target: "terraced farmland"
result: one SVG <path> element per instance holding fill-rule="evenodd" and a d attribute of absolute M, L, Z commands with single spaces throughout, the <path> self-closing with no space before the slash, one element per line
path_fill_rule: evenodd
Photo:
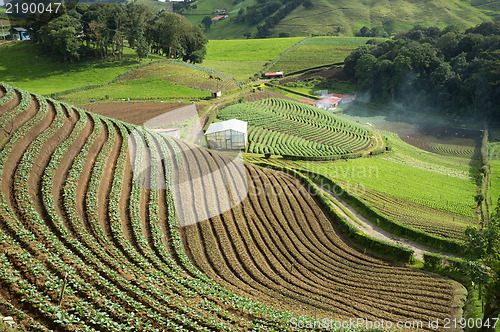
<path fill-rule="evenodd" d="M 168 62 L 165 61 L 152 64 L 133 71 L 129 74 L 121 78 L 121 81 L 125 81 L 142 79 L 154 77 L 158 77 L 175 84 L 182 85 L 198 89 L 202 89 L 208 91 L 215 91 L 220 90 L 225 93 L 238 87 L 238 82 L 234 79 L 221 73 L 215 73 L 215 72 L 198 66 L 180 62 Z"/>
<path fill-rule="evenodd" d="M 231 159 L 122 122 L 86 112 L 66 104 L 2 85 L 0 89 L 0 125 L 2 129 L 0 159 L 0 313 L 13 316 L 30 330 L 85 331 L 238 331 L 243 330 L 266 331 L 289 330 L 291 321 L 300 313 L 327 318 L 358 317 L 375 320 L 422 320 L 451 318 L 453 289 L 451 282 L 417 271 L 393 266 L 352 249 L 338 236 L 334 220 L 324 214 L 322 209 L 297 180 L 279 173 L 244 164 L 239 169 Z M 248 196 L 235 184 L 238 179 L 248 180 Z M 57 306 L 64 279 L 67 283 L 62 305 Z M 218 209 L 210 210 L 214 199 L 219 203 Z M 274 308 L 294 310 L 294 314 Z"/>
<path fill-rule="evenodd" d="M 370 38 L 364 37 L 325 37 L 324 36 L 306 39 L 294 47 L 271 66 L 268 71 L 282 71 L 286 74 L 303 69 L 343 62 L 346 57 L 357 47 L 366 43 Z"/>
<path fill-rule="evenodd" d="M 218 117 L 223 120 L 235 118 L 248 122 L 249 127 L 248 134 L 249 145 L 247 151 L 253 153 L 281 155 L 286 154 L 300 156 L 323 156 L 353 153 L 361 150 L 370 144 L 370 131 L 366 128 L 351 122 L 343 120 L 332 114 L 322 110 L 302 103 L 280 99 L 266 99 L 254 102 L 238 104 L 227 107 L 220 112 Z"/>
<path fill-rule="evenodd" d="M 369 189 L 365 189 L 360 196 L 361 198 L 383 214 L 401 223 L 434 235 L 445 238 L 449 238 L 461 241 L 464 240 L 464 232 L 467 225 L 474 225 L 478 223 L 474 218 L 450 212 L 429 207 L 409 201 L 404 199 L 398 198 Z"/>
<path fill-rule="evenodd" d="M 401 135 L 400 134 L 400 138 L 407 143 L 414 146 L 426 151 L 435 153 L 446 156 L 452 156 L 465 158 L 472 159 L 477 159 L 479 156 L 479 150 L 476 146 L 462 145 L 440 143 L 429 141 L 424 138 L 419 138 Z"/>

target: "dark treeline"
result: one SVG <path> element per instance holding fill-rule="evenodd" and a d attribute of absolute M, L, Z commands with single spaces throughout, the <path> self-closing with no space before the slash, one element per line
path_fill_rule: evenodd
<path fill-rule="evenodd" d="M 249 6 L 245 9 L 241 8 L 237 15 L 233 20 L 239 23 L 245 23 L 249 25 L 255 25 L 261 22 L 263 23 L 257 27 L 256 38 L 263 38 L 268 37 L 271 33 L 271 29 L 296 8 L 301 5 L 308 9 L 313 6 L 311 0 L 256 0 L 256 4 Z M 248 32 L 244 34 L 247 38 L 251 37 L 251 34 Z"/>
<path fill-rule="evenodd" d="M 364 92 L 368 93 L 372 101 L 383 102 L 396 102 L 413 111 L 422 112 L 438 112 L 451 119 L 461 119 L 470 118 L 500 121 L 499 107 L 500 103 L 500 23 L 484 23 L 468 30 L 463 33 L 452 27 L 441 29 L 433 27 L 427 28 L 418 26 L 405 33 L 400 33 L 391 40 L 380 42 L 374 40 L 358 48 L 345 59 L 344 72 L 351 78 L 356 80 Z"/>
<path fill-rule="evenodd" d="M 60 56 L 66 60 L 73 61 L 85 57 L 96 57 L 104 59 L 122 59 L 124 43 L 135 49 L 139 58 L 145 58 L 149 52 L 194 63 L 201 63 L 206 53 L 206 45 L 208 41 L 199 27 L 193 25 L 186 19 L 179 15 L 163 11 L 156 13 L 148 6 L 137 4 L 96 3 L 91 5 L 85 4 L 78 4 L 71 7 L 62 9 L 58 14 L 50 13 L 28 17 L 26 22 L 31 34 L 31 39 L 40 46 L 45 53 L 54 56 Z"/>

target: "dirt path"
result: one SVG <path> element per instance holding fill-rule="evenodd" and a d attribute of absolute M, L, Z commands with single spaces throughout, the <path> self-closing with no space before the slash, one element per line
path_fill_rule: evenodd
<path fill-rule="evenodd" d="M 360 152 L 369 153 L 380 148 L 384 147 L 384 141 L 382 135 L 377 131 L 375 131 L 373 127 L 366 126 L 368 127 L 372 130 L 373 136 L 373 141 L 368 145 L 366 149 L 360 151 Z M 372 145 L 371 147 L 369 146 Z"/>
<path fill-rule="evenodd" d="M 234 94 L 227 96 L 218 100 L 209 106 L 206 111 L 204 111 L 202 115 L 200 115 L 198 120 L 190 128 L 185 141 L 189 143 L 195 144 L 203 133 L 199 133 L 199 129 L 200 123 L 202 128 L 203 128 L 207 118 L 209 117 L 214 110 L 228 100 L 234 97 Z"/>
<path fill-rule="evenodd" d="M 338 206 L 334 204 L 334 208 L 351 223 L 351 224 L 365 233 L 371 236 L 381 240 L 408 248 L 414 251 L 414 257 L 419 260 L 423 261 L 423 257 L 424 253 L 436 253 L 448 257 L 456 257 L 425 246 L 408 239 L 403 238 L 393 234 L 377 226 L 365 218 L 352 207 L 336 195 L 323 188 L 319 188 L 332 199 L 344 208 L 350 214 L 347 214 Z"/>

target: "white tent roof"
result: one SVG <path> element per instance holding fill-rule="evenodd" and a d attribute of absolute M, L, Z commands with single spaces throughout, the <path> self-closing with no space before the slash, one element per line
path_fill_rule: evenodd
<path fill-rule="evenodd" d="M 213 133 L 218 132 L 229 130 L 231 129 L 235 131 L 247 134 L 247 122 L 236 119 L 231 119 L 229 120 L 210 124 L 205 134 L 205 135 Z"/>

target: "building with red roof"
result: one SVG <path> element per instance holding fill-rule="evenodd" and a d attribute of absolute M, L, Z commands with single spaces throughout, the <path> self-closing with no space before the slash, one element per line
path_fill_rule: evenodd
<path fill-rule="evenodd" d="M 284 77 L 284 73 L 282 72 L 272 72 L 270 73 L 265 73 L 265 78 L 282 78 Z"/>

